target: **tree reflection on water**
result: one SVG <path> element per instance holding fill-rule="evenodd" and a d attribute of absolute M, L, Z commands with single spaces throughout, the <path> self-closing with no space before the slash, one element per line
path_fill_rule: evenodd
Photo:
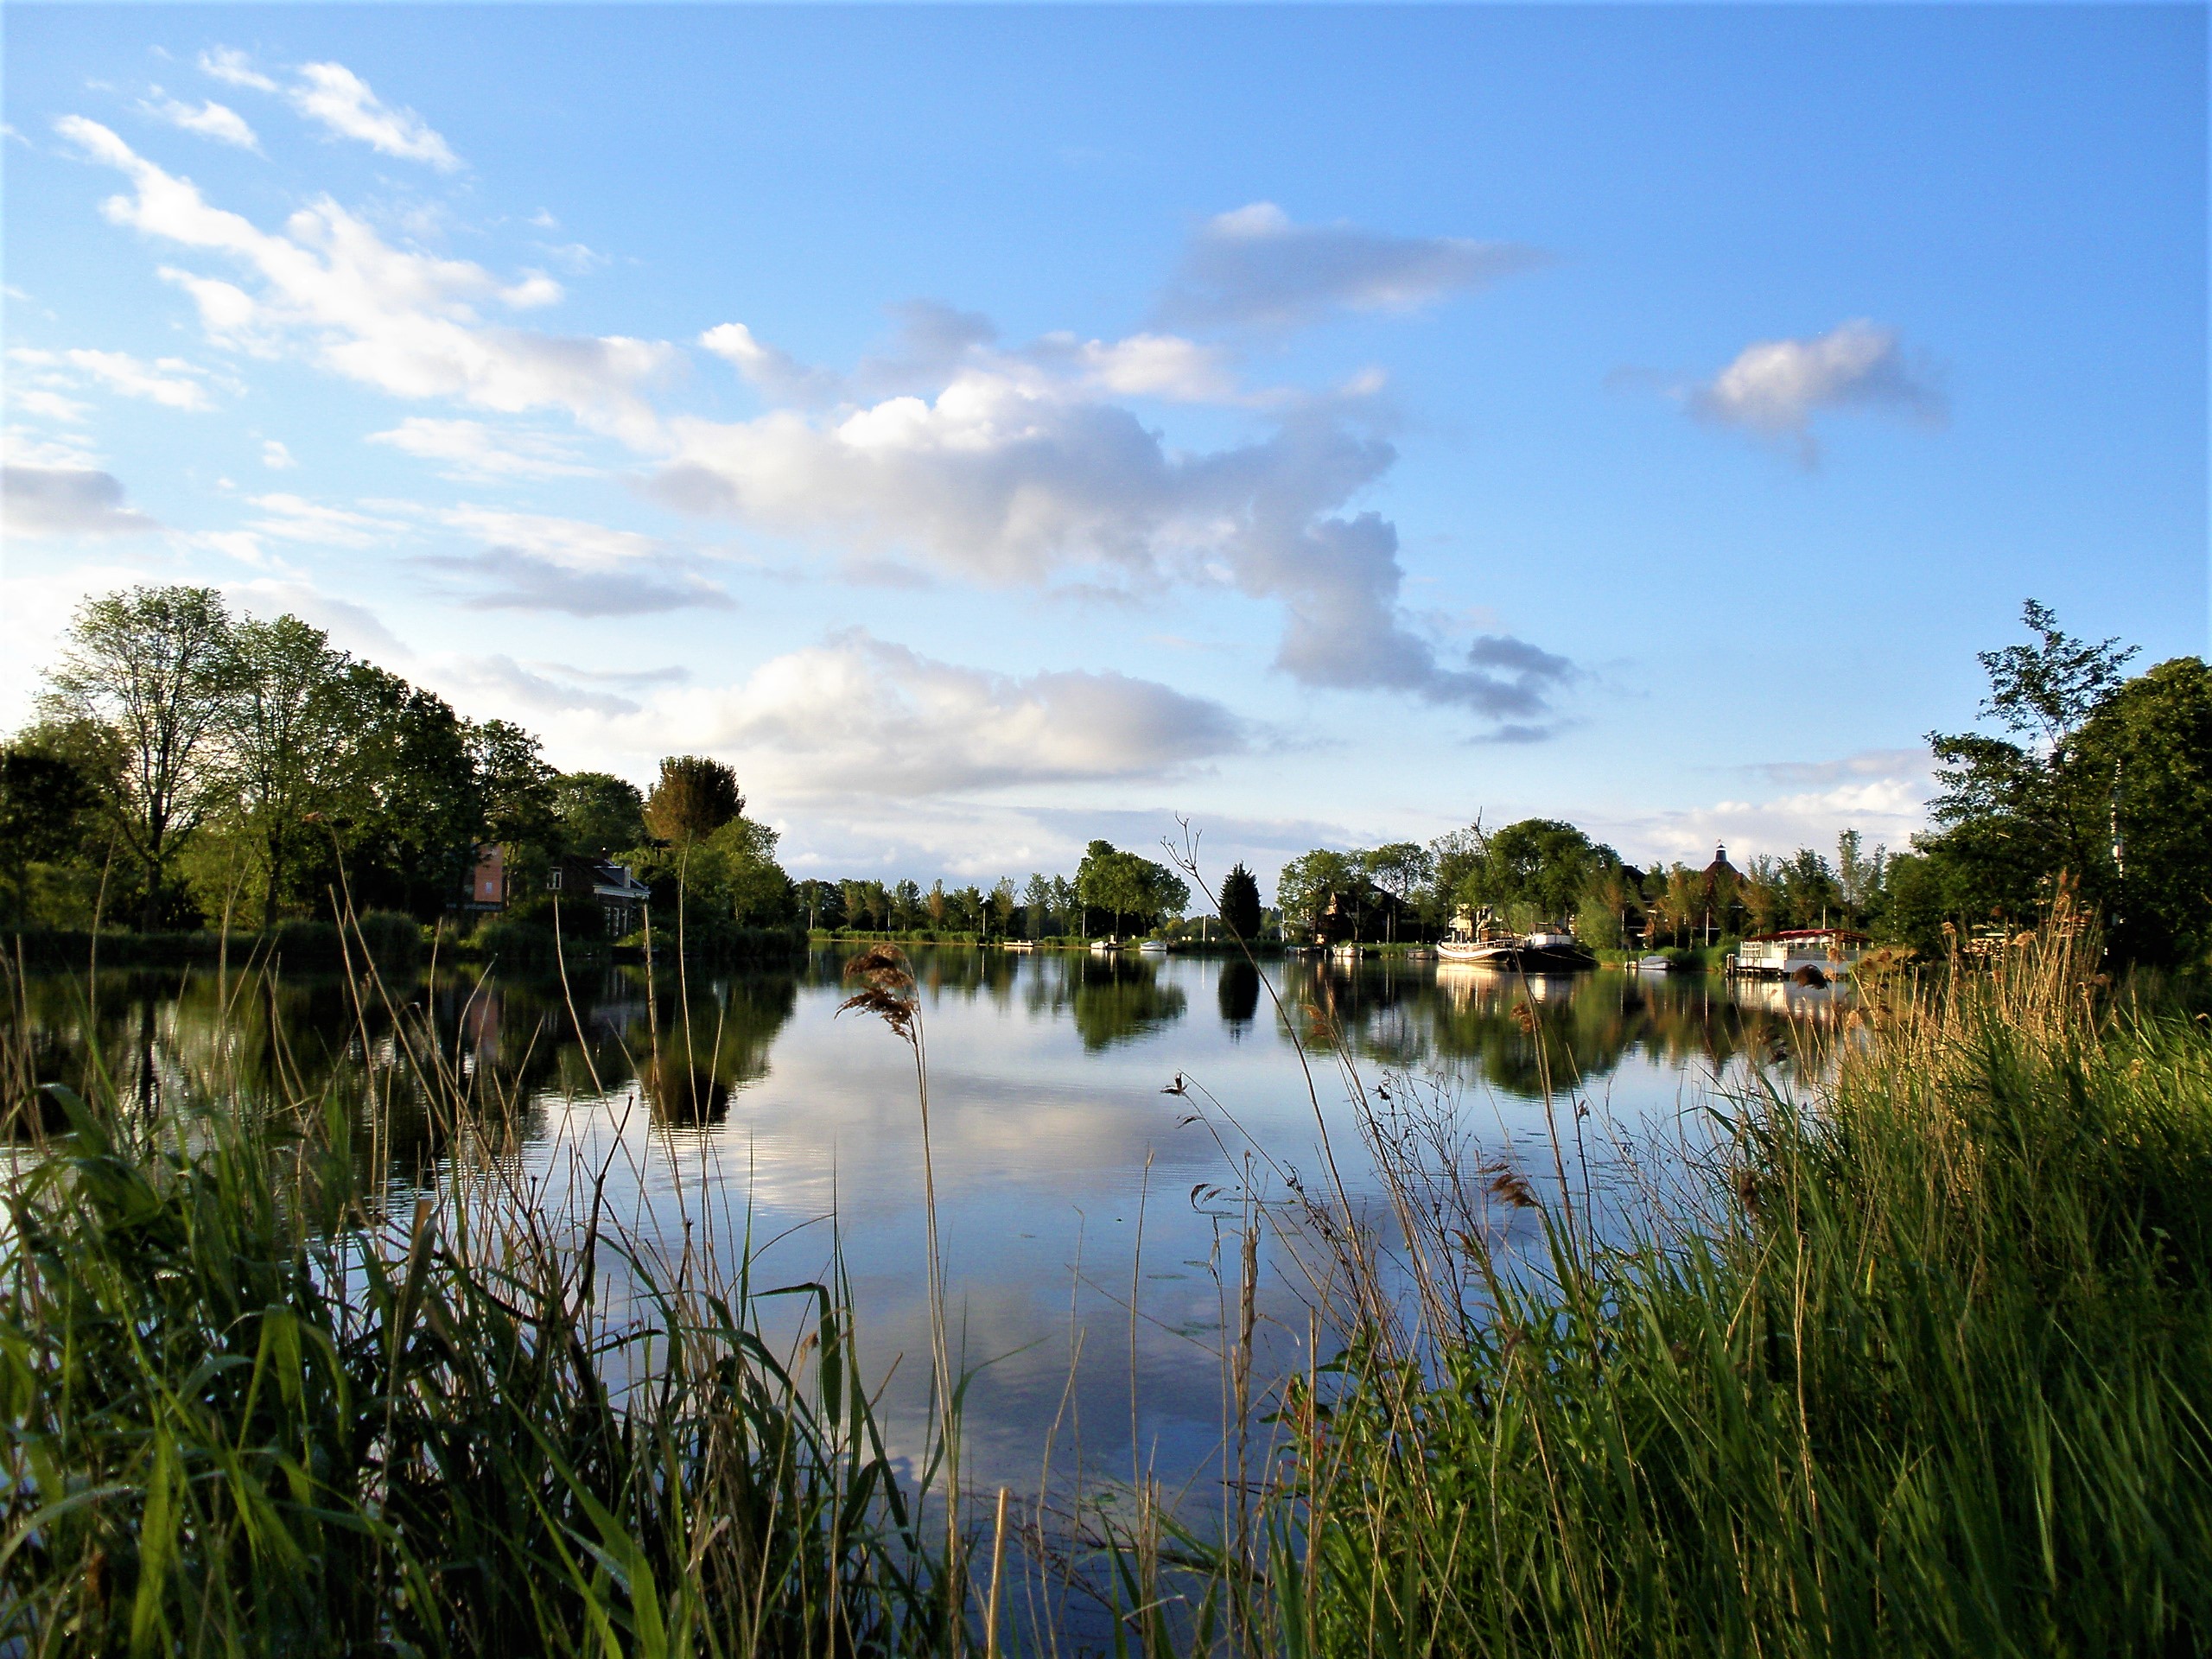
<path fill-rule="evenodd" d="M 1393 1069 L 1430 1071 L 1482 1081 L 1503 1093 L 1527 1100 L 1541 1097 L 1547 1071 L 1554 1087 L 1606 1077 L 1634 1058 L 1675 1071 L 1691 1065 L 1719 1072 L 1746 1052 L 1764 1052 L 1785 1039 L 1792 1019 L 1824 1011 L 1834 1001 L 1704 975 L 1643 976 L 1606 971 L 1571 976 L 1528 976 L 1456 963 L 1369 965 L 1350 973 L 1318 964 L 1295 963 L 1286 973 L 1286 1000 L 1305 1042 L 1321 1049 L 1343 1042 L 1356 1058 Z M 1514 1010 L 1525 1001 L 1539 1011 L 1532 1030 Z"/>

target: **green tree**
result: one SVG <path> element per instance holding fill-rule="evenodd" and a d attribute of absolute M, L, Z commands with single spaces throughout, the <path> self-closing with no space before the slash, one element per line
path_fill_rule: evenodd
<path fill-rule="evenodd" d="M 1389 912 L 1389 937 L 1395 940 L 1397 913 L 1409 906 L 1414 893 L 1434 877 L 1434 860 L 1427 849 L 1417 843 L 1400 842 L 1385 845 L 1359 855 L 1362 874 L 1395 902 Z"/>
<path fill-rule="evenodd" d="M 80 819 L 95 807 L 99 797 L 90 777 L 71 759 L 20 741 L 0 750 L 0 868 L 6 874 L 11 919 L 20 925 L 29 918 L 29 864 L 64 857 L 74 844 Z"/>
<path fill-rule="evenodd" d="M 1353 896 L 1363 880 L 1354 855 L 1319 848 L 1292 860 L 1281 869 L 1275 882 L 1276 902 L 1287 923 L 1311 935 L 1318 931 L 1332 895 Z"/>
<path fill-rule="evenodd" d="M 1560 821 L 1530 819 L 1515 823 L 1483 839 L 1481 853 L 1461 879 L 1455 897 L 1459 905 L 1490 906 L 1519 923 L 1542 923 L 1572 915 L 1592 872 L 1600 866 L 1621 862 L 1611 848 L 1595 844 L 1575 826 Z"/>
<path fill-rule="evenodd" d="M 2075 734 L 2123 683 L 2125 665 L 2136 653 L 2111 639 L 2094 645 L 2063 633 L 2050 608 L 2029 600 L 2022 618 L 2037 641 L 1978 654 L 1991 687 L 1978 712 L 2004 733 L 1929 734 L 1929 741 L 1938 761 L 1938 791 L 1929 810 L 1938 831 L 1916 840 L 1916 847 L 1939 862 L 1943 889 L 1968 917 L 2024 918 L 2047 902 L 2054 879 L 2063 871 L 2080 879 L 2092 900 L 2108 897 L 2110 777 L 2075 763 Z"/>
<path fill-rule="evenodd" d="M 1233 938 L 1250 944 L 1259 938 L 1262 912 L 1256 880 L 1240 861 L 1224 877 L 1219 895 L 1220 921 Z"/>
<path fill-rule="evenodd" d="M 169 870 L 177 849 L 222 796 L 220 724 L 233 673 L 232 625 L 221 600 L 213 588 L 145 586 L 85 602 L 79 609 L 41 705 L 50 720 L 94 723 L 113 733 L 119 760 L 102 803 L 118 836 L 140 865 L 143 883 L 139 920 L 142 929 L 152 930 L 179 901 L 170 888 Z"/>
<path fill-rule="evenodd" d="M 661 762 L 658 779 L 645 801 L 644 816 L 653 836 L 677 845 L 705 836 L 743 814 L 746 801 L 733 768 L 708 756 L 669 756 Z"/>
<path fill-rule="evenodd" d="M 2082 828 L 2084 840 L 2101 826 L 2109 838 L 2088 864 L 2104 895 L 2113 947 L 2126 958 L 2154 963 L 2202 961 L 2212 945 L 2212 672 L 2199 658 L 2164 662 L 2109 693 L 2076 731 L 2067 764 L 2082 780 L 2073 792 L 2091 822 Z M 2094 823 L 2100 804 L 2104 808 L 2102 826 Z"/>
<path fill-rule="evenodd" d="M 642 792 L 631 782 L 606 772 L 586 771 L 561 774 L 550 787 L 550 805 L 565 852 L 603 859 L 640 847 L 648 838 Z"/>
<path fill-rule="evenodd" d="M 223 701 L 219 724 L 244 823 L 262 863 L 263 927 L 272 930 L 289 897 L 300 838 L 315 834 L 309 820 L 333 810 L 346 780 L 355 735 L 345 676 L 351 659 L 330 647 L 326 633 L 287 613 L 268 622 L 247 619 L 232 628 L 232 683 Z"/>
<path fill-rule="evenodd" d="M 1052 882 L 1040 873 L 1033 873 L 1029 877 L 1023 893 L 1026 934 L 1032 939 L 1042 938 L 1056 931 L 1052 926 L 1053 890 Z"/>

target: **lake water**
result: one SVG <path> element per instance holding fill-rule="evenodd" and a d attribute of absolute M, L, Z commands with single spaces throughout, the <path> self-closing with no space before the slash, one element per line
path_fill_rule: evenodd
<path fill-rule="evenodd" d="M 1249 963 L 1191 956 L 1107 957 L 922 948 L 913 952 L 931 1072 L 934 1159 L 953 1328 L 971 1383 L 965 1430 L 974 1480 L 1032 1486 L 1050 1433 L 1057 1467 L 1124 1480 L 1141 1464 L 1174 1484 L 1203 1470 L 1220 1439 L 1224 1386 L 1217 1345 L 1236 1276 L 1236 1198 L 1249 1149 L 1262 1197 L 1325 1189 L 1323 1131 L 1355 1205 L 1378 1196 L 1340 1063 L 1374 1084 L 1395 1071 L 1434 1079 L 1484 1154 L 1512 1157 L 1541 1181 L 1553 1172 L 1539 1041 L 1514 1005 L 1532 1000 L 1548 1042 L 1554 1115 L 1579 1128 L 1597 1166 L 1616 1143 L 1663 1144 L 1695 1123 L 1714 1088 L 1786 1050 L 1795 989 L 1609 971 L 1530 982 L 1430 961 Z M 556 985 L 452 976 L 414 989 L 484 1096 L 521 1103 L 518 1164 L 556 1189 L 579 1169 L 606 1169 L 610 1210 L 641 1236 L 729 1252 L 749 1228 L 764 1284 L 820 1275 L 838 1243 L 855 1295 L 863 1367 L 887 1382 L 881 1408 L 894 1448 L 919 1446 L 929 1374 L 919 1123 L 911 1052 L 874 1018 L 840 1014 L 842 955 L 819 950 L 803 969 L 658 977 L 612 969 L 574 987 L 574 1015 Z M 147 1088 L 192 1074 L 219 1039 L 248 1076 L 274 1068 L 277 1037 L 308 1088 L 359 1069 L 365 1049 L 342 982 L 297 981 L 261 992 L 219 1039 L 213 974 L 105 974 L 92 1019 L 107 1052 L 143 1056 Z M 42 1074 L 71 1076 L 88 1049 L 84 981 L 35 977 L 25 997 Z M 1262 1289 L 1262 1370 L 1306 1364 L 1310 1325 L 1301 1281 L 1272 1250 Z M 383 1149 L 397 1182 L 440 1179 L 442 1147 L 398 1121 Z M 658 1050 L 690 1052 L 696 1082 L 641 1088 L 639 1066 Z M 654 1096 L 699 1102 L 684 1123 L 652 1110 Z M 1308 1037 L 1313 1094 L 1291 1027 Z"/>

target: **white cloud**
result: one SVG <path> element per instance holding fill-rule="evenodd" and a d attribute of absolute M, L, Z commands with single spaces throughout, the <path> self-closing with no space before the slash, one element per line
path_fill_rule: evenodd
<path fill-rule="evenodd" d="M 202 51 L 198 57 L 199 67 L 204 73 L 226 84 L 270 92 L 278 91 L 276 81 L 253 68 L 248 54 L 238 49 L 218 46 Z"/>
<path fill-rule="evenodd" d="M 252 504 L 269 516 L 250 522 L 250 528 L 269 536 L 308 544 L 356 549 L 376 547 L 406 534 L 408 527 L 400 522 L 315 502 L 294 494 L 278 493 L 251 498 Z"/>
<path fill-rule="evenodd" d="M 615 694 L 589 689 L 526 668 L 507 655 L 497 654 L 485 658 L 450 658 L 440 664 L 436 677 L 447 684 L 481 696 L 488 695 L 525 715 L 583 711 L 609 716 L 636 714 L 641 707 L 636 701 Z"/>
<path fill-rule="evenodd" d="M 942 662 L 855 629 L 763 664 L 741 685 L 680 691 L 657 698 L 651 719 L 689 743 L 744 757 L 747 772 L 789 795 L 848 792 L 914 796 L 1066 781 L 1127 779 L 1175 773 L 1246 747 L 1245 724 L 1221 704 L 1116 673 L 1058 670 L 1020 677 Z"/>
<path fill-rule="evenodd" d="M 70 424 L 83 423 L 90 412 L 89 406 L 51 391 L 22 388 L 11 385 L 8 392 L 8 401 L 12 407 L 22 412 Z"/>
<path fill-rule="evenodd" d="M 259 140 L 247 122 L 232 109 L 208 99 L 195 106 L 163 94 L 160 87 L 152 88 L 152 99 L 141 101 L 140 107 L 146 114 L 193 134 L 226 144 L 258 152 Z"/>
<path fill-rule="evenodd" d="M 1273 203 L 1262 201 L 1212 218 L 1193 236 L 1160 303 L 1160 315 L 1173 322 L 1287 327 L 1316 322 L 1338 308 L 1359 312 L 1408 312 L 1547 263 L 1548 256 L 1533 247 L 1456 238 L 1410 238 L 1367 231 L 1345 224 L 1300 226 Z"/>
<path fill-rule="evenodd" d="M 297 461 L 283 442 L 272 439 L 264 441 L 262 447 L 262 460 L 264 467 L 272 470 L 289 470 L 296 467 Z"/>
<path fill-rule="evenodd" d="M 1726 843 L 1732 861 L 1740 867 L 1749 856 L 1785 856 L 1802 846 L 1832 852 L 1840 830 L 1858 829 L 1869 851 L 1878 842 L 1901 852 L 1927 824 L 1926 804 L 1932 793 L 1932 758 L 1923 750 L 1868 751 L 1837 760 L 1815 763 L 1779 763 L 1750 769 L 1776 782 L 1807 785 L 1762 798 L 1725 798 L 1693 809 L 1591 825 L 1635 855 L 1706 862 L 1716 843 Z"/>
<path fill-rule="evenodd" d="M 299 111 L 337 135 L 363 142 L 387 156 L 424 162 L 443 171 L 457 170 L 461 164 L 445 140 L 411 110 L 388 106 L 378 99 L 366 83 L 344 66 L 334 61 L 303 65 L 289 97 Z"/>
<path fill-rule="evenodd" d="M 441 470 L 448 477 L 474 480 L 595 475 L 598 469 L 575 461 L 572 449 L 557 437 L 543 433 L 492 428 L 474 420 L 410 416 L 394 429 L 368 435 L 367 442 L 386 445 L 418 458 L 444 463 Z"/>
<path fill-rule="evenodd" d="M 4 523 L 8 534 L 32 537 L 86 536 L 101 537 L 143 534 L 161 528 L 154 519 L 124 505 L 124 487 L 111 474 L 90 468 L 41 467 L 10 463 L 0 468 L 0 506 L 4 506 Z"/>
<path fill-rule="evenodd" d="M 1762 436 L 1796 439 L 1808 463 L 1817 454 L 1808 426 L 1815 413 L 1834 410 L 1871 409 L 1940 424 L 1946 414 L 1945 401 L 1924 372 L 1906 362 L 1896 330 L 1862 319 L 1850 321 L 1816 338 L 1763 340 L 1747 346 L 1713 379 L 1692 390 L 1688 404 L 1694 413 L 1708 421 L 1737 427 Z"/>
<path fill-rule="evenodd" d="M 422 563 L 472 577 L 480 586 L 461 601 L 471 608 L 556 611 L 585 617 L 641 614 L 695 608 L 728 609 L 731 599 L 701 572 L 697 557 L 649 536 L 575 519 L 467 505 L 441 512 L 440 521 L 481 544 L 481 551 L 467 556 L 435 556 Z"/>
<path fill-rule="evenodd" d="M 293 614 L 324 631 L 338 648 L 385 661 L 410 658 L 414 655 L 370 607 L 326 593 L 302 582 L 276 578 L 261 578 L 226 585 L 225 591 L 251 613 L 269 618 L 282 613 Z"/>
<path fill-rule="evenodd" d="M 207 411 L 213 407 L 200 378 L 206 372 L 181 359 L 163 358 L 149 365 L 126 353 L 84 349 L 54 352 L 18 346 L 9 351 L 9 359 L 33 371 L 35 377 L 48 385 L 73 386 L 86 378 L 117 393 L 186 411 Z"/>
<path fill-rule="evenodd" d="M 1281 601 L 1287 615 L 1276 665 L 1311 686 L 1393 689 L 1524 722 L 1544 714 L 1548 676 L 1488 664 L 1449 664 L 1402 616 L 1396 530 L 1376 514 L 1344 512 L 1349 499 L 1382 474 L 1395 457 L 1389 447 L 1312 412 L 1284 418 L 1269 438 L 1239 448 L 1195 453 L 1174 450 L 1127 410 L 1031 367 L 1010 372 L 998 362 L 959 371 L 934 398 L 908 394 L 814 417 L 782 409 L 747 423 L 671 422 L 677 454 L 647 487 L 668 503 L 870 553 L 907 549 L 950 573 L 997 585 L 1046 584 L 1064 575 L 1132 588 L 1178 579 L 1232 586 L 1251 597 Z"/>
<path fill-rule="evenodd" d="M 211 339 L 272 354 L 296 342 L 325 367 L 358 382 L 410 398 L 448 397 L 509 414 L 552 407 L 645 448 L 656 442 L 659 423 L 638 389 L 675 360 L 667 344 L 620 337 L 561 337 L 487 323 L 474 308 L 484 301 L 536 304 L 546 296 L 545 278 L 505 286 L 479 265 L 394 248 L 361 220 L 326 198 L 292 213 L 282 235 L 265 232 L 238 214 L 209 206 L 194 185 L 140 157 L 107 127 L 73 115 L 56 122 L 60 135 L 130 179 L 135 194 L 111 198 L 103 207 L 110 219 L 180 245 L 226 256 L 244 266 L 258 291 L 198 272 L 164 268 L 162 274 L 193 296 Z"/>

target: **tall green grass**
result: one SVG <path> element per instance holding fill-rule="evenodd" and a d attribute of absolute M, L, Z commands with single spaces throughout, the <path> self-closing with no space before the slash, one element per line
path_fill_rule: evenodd
<path fill-rule="evenodd" d="M 152 1116 L 113 1090 L 46 1093 L 51 1127 L 11 1155 L 0 1326 L 0 1649 L 14 1654 L 891 1655 L 947 1646 L 943 1535 L 925 1539 L 868 1409 L 838 1284 L 761 1289 L 709 1247 L 662 1256 L 615 1227 L 588 1179 L 573 1208 L 547 1210 L 545 1190 L 522 1185 L 497 1122 L 438 1056 L 436 1035 L 402 1023 L 380 1101 L 243 1094 L 220 1075 L 173 1080 Z M 417 1194 L 383 1187 L 354 1144 L 403 1092 L 445 1116 L 446 1168 Z M 763 1312 L 795 1297 L 809 1306 L 797 1353 L 764 1339 Z"/>
<path fill-rule="evenodd" d="M 1381 1296 L 1359 1296 L 1344 1357 L 1284 1398 L 1287 1448 L 1268 1505 L 1268 1644 L 1287 1654 L 1607 1655 L 2195 1654 L 2212 1649 L 2212 1033 L 2200 1021 L 2100 999 L 2093 942 L 2063 919 L 1987 974 L 1955 973 L 1934 991 L 1892 995 L 1840 1030 L 1800 1033 L 1795 1088 L 1775 1079 L 1734 1103 L 1704 1178 L 1624 1243 L 1607 1243 L 1541 1174 L 1432 1155 L 1443 1140 L 1378 1133 L 1375 1149 L 1398 1195 L 1409 1316 L 1373 1318 Z M 1540 1230 L 1533 1253 L 1504 1248 L 1501 1213 Z M 1344 1281 L 1376 1275 L 1373 1249 L 1344 1249 Z"/>

